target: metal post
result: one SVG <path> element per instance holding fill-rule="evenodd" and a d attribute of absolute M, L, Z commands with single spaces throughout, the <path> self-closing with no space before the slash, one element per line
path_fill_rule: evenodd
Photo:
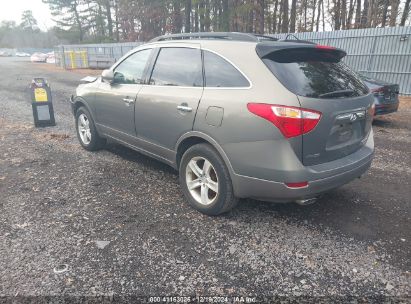
<path fill-rule="evenodd" d="M 62 57 L 62 66 L 65 70 L 66 69 L 66 65 L 65 52 L 64 45 L 61 46 L 62 53 L 61 51 Z"/>

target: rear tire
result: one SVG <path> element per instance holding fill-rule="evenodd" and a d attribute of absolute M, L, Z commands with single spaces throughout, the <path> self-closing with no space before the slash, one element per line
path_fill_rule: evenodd
<path fill-rule="evenodd" d="M 232 184 L 229 172 L 223 160 L 219 154 L 211 145 L 202 143 L 190 147 L 183 155 L 180 163 L 179 174 L 180 183 L 184 195 L 193 208 L 207 215 L 215 216 L 229 211 L 236 206 L 238 199 L 234 196 Z"/>
<path fill-rule="evenodd" d="M 89 111 L 84 107 L 80 107 L 76 112 L 75 118 L 76 130 L 77 136 L 80 143 L 83 148 L 89 151 L 95 151 L 101 149 L 105 145 L 106 141 L 105 139 L 100 137 L 97 131 L 93 120 Z"/>

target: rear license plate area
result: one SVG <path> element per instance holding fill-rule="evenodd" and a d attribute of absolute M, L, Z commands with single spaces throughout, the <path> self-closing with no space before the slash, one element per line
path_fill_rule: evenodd
<path fill-rule="evenodd" d="M 359 143 L 364 137 L 364 121 L 357 121 L 353 122 L 344 122 L 336 124 L 332 128 L 327 142 L 326 149 L 330 151 L 333 150 L 337 150 L 345 147 L 354 145 Z"/>

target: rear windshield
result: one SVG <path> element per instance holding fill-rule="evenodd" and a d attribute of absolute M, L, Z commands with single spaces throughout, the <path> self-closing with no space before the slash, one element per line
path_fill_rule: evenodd
<path fill-rule="evenodd" d="M 340 62 L 338 56 L 333 56 L 331 51 L 327 51 L 304 48 L 306 49 L 286 50 L 282 50 L 269 54 L 262 59 L 270 70 L 288 90 L 300 96 L 319 98 L 339 98 L 360 96 L 368 94 L 368 89 L 354 72 L 349 69 L 344 63 Z"/>

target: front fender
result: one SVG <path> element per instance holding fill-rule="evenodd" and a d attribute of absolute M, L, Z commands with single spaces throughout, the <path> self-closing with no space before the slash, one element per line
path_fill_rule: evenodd
<path fill-rule="evenodd" d="M 83 106 L 89 111 L 92 116 L 93 120 L 94 118 L 94 114 L 91 107 L 85 99 L 79 96 L 72 96 L 70 102 L 71 100 L 71 103 L 73 115 L 75 115 L 78 108 L 82 106 Z"/>

